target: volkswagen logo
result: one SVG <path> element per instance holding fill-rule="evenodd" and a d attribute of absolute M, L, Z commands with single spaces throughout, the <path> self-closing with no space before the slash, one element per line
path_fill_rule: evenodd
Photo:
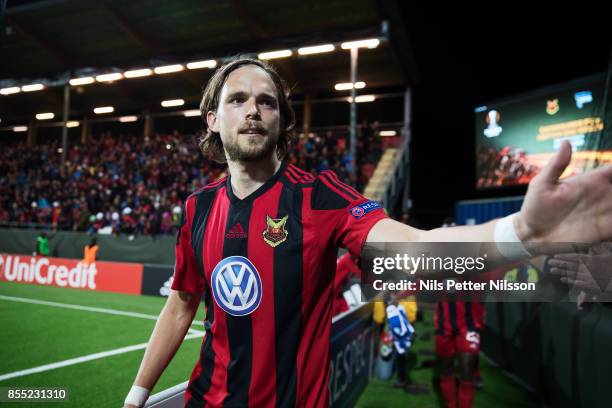
<path fill-rule="evenodd" d="M 261 301 L 262 295 L 262 283 L 258 272 L 255 267 L 247 258 L 240 256 L 232 256 L 223 259 L 216 265 L 212 273 L 211 284 L 214 299 L 218 306 L 229 314 L 236 316 L 244 316 L 250 314 L 257 309 Z"/>

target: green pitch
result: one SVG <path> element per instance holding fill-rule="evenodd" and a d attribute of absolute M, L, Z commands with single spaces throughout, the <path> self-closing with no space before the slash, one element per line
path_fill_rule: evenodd
<path fill-rule="evenodd" d="M 146 343 L 155 324 L 154 320 L 144 318 L 114 315 L 92 311 L 68 309 L 54 306 L 25 303 L 0 298 L 0 324 L 3 329 L 0 333 L 0 375 L 50 364 L 92 354 Z M 0 387 L 66 387 L 69 391 L 69 403 L 39 403 L 32 405 L 28 403 L 0 404 L 4 406 L 24 407 L 28 406 L 113 407 L 121 407 L 135 376 L 145 349 L 137 350 L 0 381 Z M 154 316 L 158 315 L 166 299 L 149 296 L 136 296 L 19 284 L 1 282 L 0 287 L 0 296 L 6 296 L 139 313 Z M 201 344 L 201 336 L 184 342 L 173 360 L 160 379 L 153 393 L 160 391 L 187 380 L 196 361 Z M 203 330 L 202 326 L 193 325 L 194 330 Z M 198 314 L 198 318 L 203 317 L 203 308 Z"/>
<path fill-rule="evenodd" d="M 55 407 L 120 407 L 132 383 L 144 352 L 143 344 L 147 342 L 156 321 L 151 318 L 158 315 L 166 299 L 149 296 L 136 296 L 1 282 L 0 290 L 0 377 L 11 374 L 16 376 L 0 380 L 0 387 L 61 387 L 69 389 L 69 401 L 65 403 L 0 403 L 1 407 Z M 537 406 L 526 393 L 515 386 L 500 372 L 483 361 L 481 370 L 485 381 L 485 389 L 477 393 L 476 406 L 486 407 L 495 406 Z M 436 407 L 438 403 L 435 394 L 415 396 L 391 388 L 391 383 L 374 379 L 363 394 L 357 405 L 361 407 Z M 155 393 L 187 380 L 199 354 L 202 337 L 196 337 L 185 341 L 153 391 Z M 417 382 L 431 384 L 433 372 L 430 368 L 412 369 L 412 378 Z M 433 349 L 433 335 L 429 341 L 419 341 L 414 350 Z M 431 331 L 431 316 L 427 315 L 426 322 L 416 326 L 420 332 Z M 110 314 L 116 311 L 141 314 L 134 316 Z M 203 326 L 194 324 L 191 329 L 203 332 Z M 203 307 L 198 313 L 197 318 L 200 322 L 204 315 Z M 20 372 L 38 367 L 42 372 Z M 434 358 L 417 355 L 418 361 Z M 100 357 L 101 352 L 110 352 Z"/>

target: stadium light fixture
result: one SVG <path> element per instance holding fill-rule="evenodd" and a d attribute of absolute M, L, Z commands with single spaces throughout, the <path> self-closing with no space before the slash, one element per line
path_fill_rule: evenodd
<path fill-rule="evenodd" d="M 355 98 L 355 102 L 357 103 L 372 102 L 376 100 L 376 99 L 375 95 L 360 95 Z M 352 102 L 352 98 L 350 97 L 346 99 L 349 103 Z"/>
<path fill-rule="evenodd" d="M 289 57 L 293 54 L 291 50 L 280 50 L 278 51 L 264 52 L 259 54 L 258 57 L 260 60 L 264 60 L 282 58 Z"/>
<path fill-rule="evenodd" d="M 199 110 L 195 109 L 191 110 L 185 110 L 182 114 L 186 117 L 191 117 L 200 116 L 201 114 L 201 112 Z"/>
<path fill-rule="evenodd" d="M 335 50 L 335 46 L 332 44 L 323 44 L 325 45 L 312 46 L 299 48 L 298 50 L 298 54 L 301 55 L 306 55 L 322 53 L 330 52 Z"/>
<path fill-rule="evenodd" d="M 0 94 L 5 95 L 13 94 L 21 92 L 21 89 L 18 87 L 6 87 L 8 88 L 4 88 L 0 89 Z"/>
<path fill-rule="evenodd" d="M 398 135 L 396 134 L 398 133 L 394 130 L 382 130 L 384 131 L 380 131 L 379 135 L 383 137 L 390 137 Z"/>
<path fill-rule="evenodd" d="M 76 78 L 72 79 L 69 81 L 70 85 L 75 86 L 91 84 L 95 82 L 94 78 L 92 77 L 83 77 L 79 78 Z"/>
<path fill-rule="evenodd" d="M 153 74 L 153 70 L 152 70 L 148 68 L 142 68 L 144 69 L 140 69 L 125 71 L 124 74 L 123 74 L 125 78 L 133 78 L 149 76 Z"/>
<path fill-rule="evenodd" d="M 114 112 L 114 107 L 112 106 L 105 106 L 103 107 L 97 107 L 93 110 L 95 114 L 103 114 L 110 113 Z"/>
<path fill-rule="evenodd" d="M 202 61 L 197 61 L 191 62 L 186 65 L 187 68 L 191 70 L 195 69 L 210 68 L 214 68 L 217 66 L 217 62 L 214 60 L 206 60 Z"/>
<path fill-rule="evenodd" d="M 173 100 L 165 100 L 161 102 L 161 106 L 164 107 L 173 107 L 180 106 L 184 105 L 184 100 L 182 99 L 177 99 Z"/>
<path fill-rule="evenodd" d="M 361 40 L 345 42 L 341 44 L 341 48 L 343 49 L 364 48 L 368 48 L 372 49 L 377 47 L 380 43 L 380 40 L 376 39 L 367 39 L 365 40 Z"/>
<path fill-rule="evenodd" d="M 118 80 L 124 78 L 134 78 L 148 76 L 155 74 L 162 74 L 178 72 L 185 69 L 185 65 L 181 64 L 171 64 L 173 65 L 158 66 L 153 69 L 143 68 L 125 71 L 123 74 L 119 73 L 103 74 L 95 77 L 89 76 L 69 79 L 69 85 L 74 86 L 87 85 L 97 82 L 109 82 Z M 343 49 L 368 48 L 372 49 L 378 47 L 382 41 L 376 38 L 358 40 L 344 42 L 339 46 Z M 45 85 L 37 83 L 28 85 L 3 88 L 0 88 L 0 95 L 8 95 L 22 92 L 30 92 L 45 89 Z M 297 50 L 298 55 L 305 55 L 329 52 L 334 51 L 337 47 L 333 44 L 321 44 L 321 45 L 302 47 Z M 289 57 L 293 55 L 292 50 L 287 49 L 283 50 L 259 53 L 258 58 L 263 60 Z M 186 64 L 187 69 L 215 68 L 217 65 L 217 60 L 211 59 L 210 60 L 194 61 Z"/>
<path fill-rule="evenodd" d="M 69 128 L 73 128 L 78 127 L 80 126 L 80 122 L 76 121 L 69 121 L 67 122 L 66 123 L 66 127 Z"/>
<path fill-rule="evenodd" d="M 123 123 L 134 122 L 138 120 L 137 116 L 132 115 L 130 116 L 123 116 L 119 118 L 119 122 Z"/>
<path fill-rule="evenodd" d="M 41 90 L 45 88 L 43 84 L 37 83 L 36 84 L 32 84 L 23 86 L 21 87 L 21 91 L 26 92 L 30 92 L 37 91 Z"/>
<path fill-rule="evenodd" d="M 104 74 L 96 76 L 95 78 L 97 82 L 110 82 L 119 80 L 123 78 L 123 75 L 120 73 L 111 73 L 107 74 Z"/>
<path fill-rule="evenodd" d="M 160 66 L 153 69 L 156 74 L 164 74 L 178 72 L 183 70 L 184 66 L 180 64 L 175 64 L 173 65 Z"/>
<path fill-rule="evenodd" d="M 15 126 L 14 128 L 13 126 L 13 131 L 16 132 L 24 132 L 28 131 L 28 127 L 26 126 Z"/>
<path fill-rule="evenodd" d="M 353 84 L 351 83 L 339 83 L 334 85 L 335 90 L 340 91 L 345 90 L 349 90 L 353 89 Z M 354 83 L 356 89 L 362 89 L 366 86 L 365 82 L 361 81 Z"/>
<path fill-rule="evenodd" d="M 54 113 L 48 112 L 46 113 L 39 113 L 35 115 L 36 119 L 39 120 L 49 120 L 54 118 L 55 117 Z"/>

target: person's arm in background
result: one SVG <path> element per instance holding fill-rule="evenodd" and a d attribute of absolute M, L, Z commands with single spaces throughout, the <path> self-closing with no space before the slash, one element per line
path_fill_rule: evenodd
<path fill-rule="evenodd" d="M 611 292 L 607 290 L 612 274 L 612 247 L 609 242 L 604 242 L 590 248 L 588 253 L 562 254 L 555 254 L 549 261 L 550 269 L 551 274 L 560 278 L 561 282 L 586 290 L 595 294 L 604 295 L 602 294 Z"/>
<path fill-rule="evenodd" d="M 151 391 L 164 370 L 171 361 L 182 342 L 191 324 L 200 304 L 201 293 L 193 293 L 171 290 L 170 295 L 158 319 L 152 334 L 136 377 L 134 382 L 134 386 L 142 387 Z M 124 406 L 130 408 L 136 406 L 127 404 Z"/>

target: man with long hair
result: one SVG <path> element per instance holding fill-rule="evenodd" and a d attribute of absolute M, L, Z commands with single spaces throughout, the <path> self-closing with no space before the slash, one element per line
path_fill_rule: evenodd
<path fill-rule="evenodd" d="M 338 247 L 346 247 L 353 256 L 359 257 L 365 242 L 435 242 L 464 241 L 501 243 L 496 253 L 490 253 L 489 260 L 517 259 L 539 251 L 542 243 L 553 241 L 594 241 L 612 237 L 612 167 L 602 168 L 563 182 L 557 181 L 571 157 L 570 144 L 565 144 L 551 162 L 531 184 L 521 211 L 511 217 L 481 225 L 421 231 L 388 218 L 379 204 L 368 200 L 329 171 L 315 176 L 283 162 L 289 140 L 289 133 L 295 122 L 287 87 L 270 64 L 253 59 L 237 58 L 219 67 L 205 88 L 200 108 L 205 124 L 206 133 L 200 146 L 205 154 L 215 160 L 227 162 L 229 176 L 197 191 L 187 198 L 181 226 L 177 236 L 175 269 L 171 293 L 154 329 L 133 386 L 126 400 L 126 406 L 140 406 L 176 352 L 191 324 L 203 294 L 206 307 L 206 333 L 198 362 L 193 370 L 185 396 L 185 406 L 268 407 L 323 407 L 329 404 L 329 352 L 334 274 Z M 501 244 L 507 241 L 517 244 L 518 248 L 510 249 Z"/>

